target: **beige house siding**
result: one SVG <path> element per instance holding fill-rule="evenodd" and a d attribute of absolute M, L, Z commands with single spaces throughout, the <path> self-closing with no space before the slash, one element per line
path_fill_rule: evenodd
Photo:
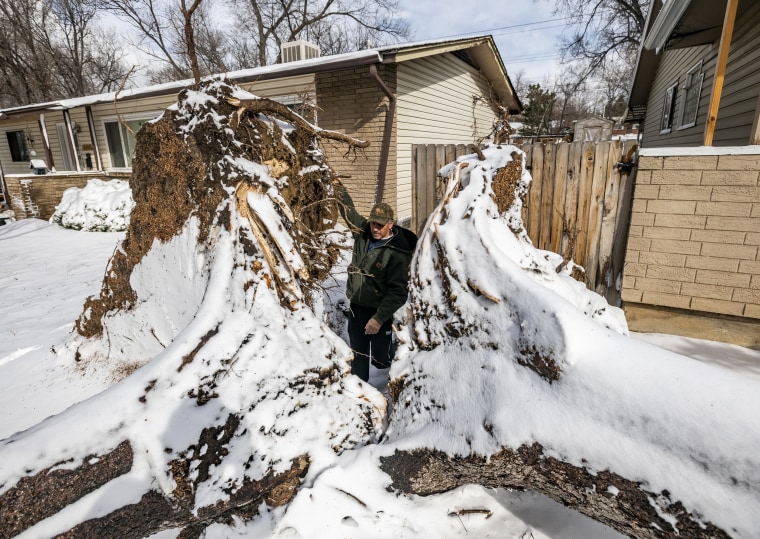
<path fill-rule="evenodd" d="M 642 150 L 636 181 L 622 292 L 623 305 L 649 305 L 745 318 L 756 322 L 760 317 L 760 151 L 744 148 L 717 148 L 690 152 L 685 148 L 678 151 Z"/>
<path fill-rule="evenodd" d="M 326 142 L 322 144 L 323 151 L 330 165 L 338 174 L 351 176 L 342 181 L 351 194 L 359 212 L 368 216 L 376 191 L 380 154 L 382 146 L 386 112 L 390 102 L 369 72 L 368 66 L 354 68 L 317 74 L 316 81 L 318 100 L 318 123 L 321 128 L 338 131 L 371 142 L 368 148 L 347 154 L 347 145 Z M 396 161 L 396 134 L 394 129 L 390 145 L 383 200 L 397 206 L 396 169 L 392 164 Z M 378 74 L 391 92 L 396 93 L 396 65 L 387 63 L 378 69 Z M 396 207 L 397 215 L 403 219 L 404 214 Z"/>
<path fill-rule="evenodd" d="M 478 70 L 452 54 L 410 61 L 399 64 L 397 101 L 398 113 L 398 151 L 397 171 L 399 188 L 397 201 L 400 216 L 412 216 L 412 173 L 411 152 L 413 144 L 465 144 L 477 142 L 490 133 L 496 116 L 485 100 L 490 96 L 490 89 L 486 79 Z"/>
<path fill-rule="evenodd" d="M 106 138 L 104 123 L 115 120 L 119 117 L 131 119 L 156 117 L 177 100 L 177 93 L 170 93 L 165 95 L 94 104 L 92 110 L 98 147 L 101 155 L 103 168 L 107 170 L 113 168 Z M 243 84 L 240 86 L 261 97 L 276 98 L 287 104 L 299 102 L 306 96 L 314 94 L 314 74 Z M 37 152 L 36 158 L 47 160 L 38 121 L 40 115 L 34 114 L 22 118 L 3 121 L 0 125 L 1 136 L 6 137 L 6 133 L 10 131 L 22 130 L 34 140 L 34 144 L 29 148 Z M 76 169 L 75 163 L 70 169 L 66 167 L 56 125 L 64 122 L 63 112 L 49 111 L 44 114 L 44 119 L 53 157 L 53 163 L 48 163 L 49 168 L 53 166 L 59 172 Z M 70 110 L 70 118 L 78 127 L 79 156 L 81 170 L 85 170 L 85 154 L 90 153 L 93 165 L 97 169 L 93 146 L 86 115 L 86 109 L 82 106 Z M 29 161 L 13 163 L 7 143 L 2 143 L 0 147 L 0 159 L 5 174 L 29 174 Z"/>

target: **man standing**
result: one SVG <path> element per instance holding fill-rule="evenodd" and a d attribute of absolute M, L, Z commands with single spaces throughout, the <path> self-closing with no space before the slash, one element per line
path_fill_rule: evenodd
<path fill-rule="evenodd" d="M 354 240 L 352 259 L 348 269 L 346 294 L 350 302 L 348 329 L 350 344 L 355 356 L 352 365 L 352 372 L 364 380 L 368 381 L 370 357 L 375 368 L 389 368 L 391 360 L 392 327 L 393 315 L 407 300 L 408 271 L 417 238 L 411 231 L 395 225 L 393 209 L 386 203 L 374 204 L 368 220 L 358 213 L 350 196 L 340 181 L 336 180 L 334 185 L 341 215 L 351 228 Z"/>

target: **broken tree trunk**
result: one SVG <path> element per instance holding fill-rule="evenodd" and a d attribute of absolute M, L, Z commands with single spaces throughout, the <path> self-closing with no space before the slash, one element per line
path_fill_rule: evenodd
<path fill-rule="evenodd" d="M 746 436 L 755 440 L 757 431 L 740 403 L 751 396 L 752 388 L 737 377 L 735 383 L 711 387 L 711 367 L 676 356 L 654 366 L 648 345 L 629 339 L 623 313 L 570 277 L 571 268 L 561 264 L 562 256 L 533 248 L 523 226 L 520 210 L 531 179 L 523 166 L 524 154 L 514 147 L 490 145 L 481 156 L 465 156 L 448 167 L 450 178 L 444 199 L 425 225 L 411 266 L 409 306 L 405 325 L 399 331 L 401 345 L 391 373 L 390 395 L 394 403 L 384 441 L 401 448 L 380 460 L 395 489 L 421 495 L 440 493 L 465 484 L 538 491 L 625 534 L 637 537 L 752 537 L 758 530 L 755 517 L 760 510 L 760 488 L 754 478 L 758 458 Z M 732 446 L 715 437 L 703 421 L 740 441 Z M 742 399 L 732 394 L 741 388 Z"/>
<path fill-rule="evenodd" d="M 276 105 L 219 81 L 209 81 L 180 93 L 178 104 L 139 131 L 131 182 L 135 206 L 126 236 L 111 259 L 98 297 L 88 299 L 71 338 L 56 350 L 51 360 L 66 362 L 74 373 L 96 372 L 122 382 L 28 430 L 0 442 L 0 537 L 12 537 L 26 530 L 36 536 L 141 538 L 169 528 L 181 530 L 181 538 L 198 537 L 209 524 L 250 518 L 265 509 L 287 503 L 310 473 L 315 474 L 340 452 L 373 441 L 384 424 L 385 400 L 350 376 L 350 349 L 312 309 L 320 300 L 320 284 L 337 259 L 339 249 L 325 232 L 336 220 L 331 171 L 319 150 L 316 129 L 299 118 L 294 126 Z M 228 102 L 241 98 L 256 112 L 237 109 Z M 365 143 L 342 137 L 349 145 Z"/>

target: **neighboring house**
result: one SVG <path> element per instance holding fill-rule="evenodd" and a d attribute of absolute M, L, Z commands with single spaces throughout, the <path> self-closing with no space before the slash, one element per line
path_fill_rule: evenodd
<path fill-rule="evenodd" d="M 628 122 L 641 124 L 642 138 L 633 202 L 622 294 L 624 307 L 633 330 L 666 332 L 722 340 L 760 348 L 760 145 L 760 2 L 753 0 L 653 0 L 629 100 Z"/>
<path fill-rule="evenodd" d="M 573 140 L 585 142 L 589 141 L 594 142 L 606 141 L 611 139 L 614 124 L 613 120 L 597 117 L 589 117 L 575 123 Z"/>
<path fill-rule="evenodd" d="M 360 211 L 368 211 L 373 201 L 381 199 L 394 205 L 401 220 L 411 221 L 413 208 L 411 144 L 443 143 L 469 144 L 487 135 L 505 110 L 513 114 L 521 113 L 521 106 L 491 35 L 472 38 L 396 45 L 338 55 L 308 59 L 224 74 L 226 79 L 260 95 L 297 107 L 306 101 L 315 106 L 316 122 L 321 128 L 337 130 L 371 142 L 369 147 L 355 156 L 345 156 L 345 149 L 327 145 L 323 148 L 333 169 L 349 177 L 344 182 L 352 193 Z M 190 86 L 193 81 L 182 81 L 144 88 L 0 110 L 0 161 L 4 192 L 16 203 L 17 215 L 31 214 L 24 201 L 39 208 L 39 217 L 50 217 L 64 189 L 73 185 L 83 186 L 88 178 L 99 176 L 128 176 L 134 152 L 134 132 L 174 102 L 180 89 Z M 56 171 L 45 175 L 30 175 L 30 158 L 45 160 L 48 169 Z M 314 55 L 308 44 L 297 42 L 299 46 Z"/>

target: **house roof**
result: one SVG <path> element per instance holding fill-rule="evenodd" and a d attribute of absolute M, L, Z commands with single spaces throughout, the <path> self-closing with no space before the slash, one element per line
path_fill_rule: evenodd
<path fill-rule="evenodd" d="M 648 96 L 662 57 L 661 53 L 664 48 L 671 49 L 689 47 L 713 42 L 721 36 L 723 18 L 714 14 L 725 12 L 726 0 L 652 0 L 629 95 L 628 110 L 625 122 L 630 123 L 643 121 L 646 111 Z"/>
<path fill-rule="evenodd" d="M 466 52 L 472 62 L 486 75 L 502 103 L 514 114 L 521 113 L 522 107 L 492 37 L 486 35 L 463 39 L 430 41 L 388 46 L 342 54 L 266 66 L 213 75 L 238 83 L 261 81 L 382 63 L 397 63 L 433 55 L 462 51 Z M 165 95 L 175 93 L 193 84 L 194 80 L 187 79 L 162 84 L 76 98 L 65 99 L 10 108 L 0 110 L 0 120 L 48 111 L 55 111 L 108 102 L 121 101 Z"/>

